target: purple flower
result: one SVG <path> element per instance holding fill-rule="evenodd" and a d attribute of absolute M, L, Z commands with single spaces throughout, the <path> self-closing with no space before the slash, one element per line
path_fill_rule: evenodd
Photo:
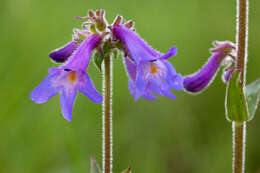
<path fill-rule="evenodd" d="M 216 47 L 216 48 L 211 50 L 212 54 L 207 63 L 198 71 L 191 75 L 185 76 L 184 79 L 184 87 L 186 91 L 196 93 L 201 91 L 209 85 L 214 78 L 222 63 L 225 58 L 235 47 L 232 43 L 228 42 L 213 42 Z"/>
<path fill-rule="evenodd" d="M 49 54 L 49 57 L 56 62 L 57 62 L 61 63 L 66 61 L 72 54 L 76 49 L 77 47 L 77 45 L 75 41 L 72 41 L 70 42 L 64 46 L 53 51 Z"/>
<path fill-rule="evenodd" d="M 227 83 L 229 80 L 231 76 L 235 69 L 233 68 L 229 68 L 231 69 L 225 69 L 223 70 L 222 79 L 224 83 Z"/>
<path fill-rule="evenodd" d="M 101 103 L 103 98 L 95 88 L 89 76 L 85 71 L 89 63 L 92 50 L 98 45 L 101 39 L 99 35 L 90 36 L 82 42 L 72 56 L 70 56 L 67 62 L 61 66 L 57 68 L 50 68 L 48 71 L 49 75 L 42 81 L 40 85 L 33 90 L 30 95 L 31 99 L 36 103 L 44 103 L 59 92 L 60 94 L 60 101 L 62 112 L 64 118 L 71 122 L 72 118 L 72 113 L 74 101 L 76 97 L 77 92 L 79 91 L 85 95 L 91 100 L 96 103 Z"/>
<path fill-rule="evenodd" d="M 112 31 L 116 38 L 122 41 L 126 50 L 127 57 L 125 57 L 125 64 L 130 78 L 129 83 L 129 90 L 137 101 L 141 96 L 147 99 L 152 100 L 156 98 L 152 93 L 156 93 L 156 94 L 169 97 L 173 99 L 177 99 L 171 92 L 172 89 L 179 90 L 183 89 L 183 80 L 181 75 L 176 73 L 174 68 L 166 59 L 177 54 L 177 48 L 175 47 L 171 48 L 165 55 L 157 51 L 152 48 L 135 33 L 135 32 L 124 26 L 116 25 L 118 26 L 113 26 Z"/>

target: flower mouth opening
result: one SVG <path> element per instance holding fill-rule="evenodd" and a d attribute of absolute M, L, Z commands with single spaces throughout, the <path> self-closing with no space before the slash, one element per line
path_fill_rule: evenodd
<path fill-rule="evenodd" d="M 71 69 L 65 68 L 64 71 L 68 72 L 73 71 Z"/>

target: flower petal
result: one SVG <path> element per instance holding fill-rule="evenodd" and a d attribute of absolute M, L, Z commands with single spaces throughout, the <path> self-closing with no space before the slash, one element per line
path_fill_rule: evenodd
<path fill-rule="evenodd" d="M 176 100 L 176 96 L 174 95 L 169 91 L 167 92 L 163 92 L 164 97 L 165 96 L 169 96 L 168 97 L 174 100 Z"/>
<path fill-rule="evenodd" d="M 156 100 L 156 96 L 155 96 L 148 90 L 145 92 L 144 93 L 142 96 L 144 98 L 150 100 Z"/>
<path fill-rule="evenodd" d="M 140 63 L 137 68 L 136 84 L 135 100 L 137 100 L 141 97 L 139 96 L 142 96 L 146 88 L 147 84 L 148 81 L 145 78 L 144 70 L 145 70 L 143 66 L 145 65 L 144 63 Z"/>
<path fill-rule="evenodd" d="M 155 57 L 159 58 L 162 54 L 154 49 L 150 46 L 139 36 L 135 32 L 128 28 L 124 26 L 116 25 L 118 26 L 114 26 L 112 31 L 115 36 L 124 43 L 125 46 L 131 57 L 135 62 L 137 64 L 142 61 L 149 61 L 154 60 L 154 56 Z"/>
<path fill-rule="evenodd" d="M 197 72 L 191 75 L 185 76 L 184 79 L 184 88 L 189 92 L 199 92 L 201 91 L 209 85 L 216 75 L 218 71 L 223 59 L 225 55 L 225 54 L 221 52 L 217 52 L 211 56 L 206 64 Z"/>
<path fill-rule="evenodd" d="M 59 92 L 59 89 L 57 87 L 53 87 L 51 82 L 53 78 L 56 74 L 53 74 L 49 75 L 42 81 L 38 87 L 37 87 L 31 92 L 30 97 L 34 102 L 38 104 L 46 102 L 48 100 Z"/>
<path fill-rule="evenodd" d="M 92 35 L 87 38 L 79 45 L 77 49 L 68 60 L 64 65 L 64 66 L 69 68 L 70 69 L 80 69 L 84 71 L 85 71 L 89 63 L 91 55 L 93 49 L 97 47 L 101 39 L 100 35 L 96 34 L 94 35 Z"/>
<path fill-rule="evenodd" d="M 78 91 L 74 90 L 70 92 L 62 91 L 60 95 L 60 101 L 62 113 L 65 119 L 69 121 L 73 120 L 72 119 L 72 114 L 74 102 L 75 98 L 76 98 L 77 92 Z"/>
<path fill-rule="evenodd" d="M 135 81 L 136 77 L 136 64 L 135 66 L 134 62 L 131 61 L 129 57 L 125 57 L 124 60 L 126 69 L 130 78 L 130 79 Z"/>
<path fill-rule="evenodd" d="M 175 46 L 171 48 L 170 48 L 166 54 L 162 55 L 159 59 L 163 60 L 166 59 L 170 58 L 171 56 L 175 56 L 177 53 L 177 47 Z"/>
<path fill-rule="evenodd" d="M 53 51 L 49 54 L 49 57 L 56 62 L 57 62 L 61 63 L 66 61 L 72 54 L 75 49 L 77 48 L 77 44 L 73 41 L 70 42 L 64 46 Z"/>
<path fill-rule="evenodd" d="M 99 102 L 100 104 L 103 100 L 103 97 L 96 89 L 93 83 L 87 73 L 85 75 L 85 82 L 84 86 L 80 87 L 79 90 L 82 93 L 88 97 L 89 99 L 98 104 Z"/>
<path fill-rule="evenodd" d="M 167 83 L 172 87 L 170 88 L 172 88 L 178 91 L 183 89 L 183 79 L 181 75 L 179 74 L 177 74 L 173 76 L 168 75 L 166 78 Z"/>

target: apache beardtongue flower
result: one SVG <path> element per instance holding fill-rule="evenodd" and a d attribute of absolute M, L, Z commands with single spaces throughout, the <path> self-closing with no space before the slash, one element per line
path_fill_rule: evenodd
<path fill-rule="evenodd" d="M 92 50 L 97 47 L 101 39 L 99 35 L 90 36 L 82 42 L 72 56 L 68 60 L 65 64 L 57 68 L 50 68 L 48 71 L 49 75 L 42 81 L 40 85 L 33 90 L 30 95 L 31 99 L 36 103 L 44 103 L 53 96 L 60 92 L 60 101 L 62 112 L 64 118 L 71 122 L 72 118 L 72 113 L 74 101 L 77 93 L 79 91 L 85 95 L 91 100 L 96 103 L 101 103 L 103 98 L 102 97 L 95 88 L 91 80 L 88 75 L 85 71 L 89 63 Z"/>
<path fill-rule="evenodd" d="M 232 43 L 228 42 L 214 42 L 215 48 L 211 50 L 212 55 L 209 59 L 207 63 L 198 71 L 191 75 L 188 75 L 184 77 L 184 87 L 186 91 L 194 93 L 200 92 L 209 85 L 214 78 L 223 62 L 228 54 L 232 52 L 231 51 L 235 49 L 235 47 Z"/>
<path fill-rule="evenodd" d="M 165 55 L 157 51 L 152 48 L 144 41 L 132 30 L 124 26 L 116 25 L 118 26 L 113 26 L 112 31 L 115 37 L 123 42 L 125 48 L 127 52 L 125 53 L 130 57 L 125 57 L 125 64 L 130 78 L 129 83 L 129 88 L 132 95 L 134 96 L 135 100 L 138 100 L 141 96 L 145 98 L 153 101 L 156 97 L 151 94 L 155 93 L 159 95 L 167 96 L 173 99 L 177 99 L 171 92 L 172 89 L 179 90 L 183 89 L 183 82 L 181 74 L 177 74 L 173 66 L 169 62 L 165 60 L 177 54 L 177 48 L 175 47 L 171 48 Z"/>

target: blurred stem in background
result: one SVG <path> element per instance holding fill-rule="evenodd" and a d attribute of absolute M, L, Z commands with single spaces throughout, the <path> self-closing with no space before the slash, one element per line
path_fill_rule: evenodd
<path fill-rule="evenodd" d="M 104 59 L 104 65 L 105 71 L 104 69 L 103 86 L 103 93 L 104 97 L 103 110 L 103 156 L 102 154 L 103 160 L 103 173 L 112 173 L 112 144 L 113 146 L 112 139 L 112 70 L 112 58 L 108 54 Z"/>
<path fill-rule="evenodd" d="M 236 35 L 237 43 L 237 57 L 236 70 L 240 72 L 240 84 L 242 85 L 243 91 L 245 87 L 246 76 L 245 78 L 246 69 L 247 47 L 248 24 L 248 0 L 237 0 L 237 31 Z M 233 173 L 243 173 L 244 171 L 245 157 L 245 151 L 246 129 L 246 121 L 241 122 L 235 121 L 233 121 L 232 126 L 233 126 L 232 131 L 233 129 Z"/>

